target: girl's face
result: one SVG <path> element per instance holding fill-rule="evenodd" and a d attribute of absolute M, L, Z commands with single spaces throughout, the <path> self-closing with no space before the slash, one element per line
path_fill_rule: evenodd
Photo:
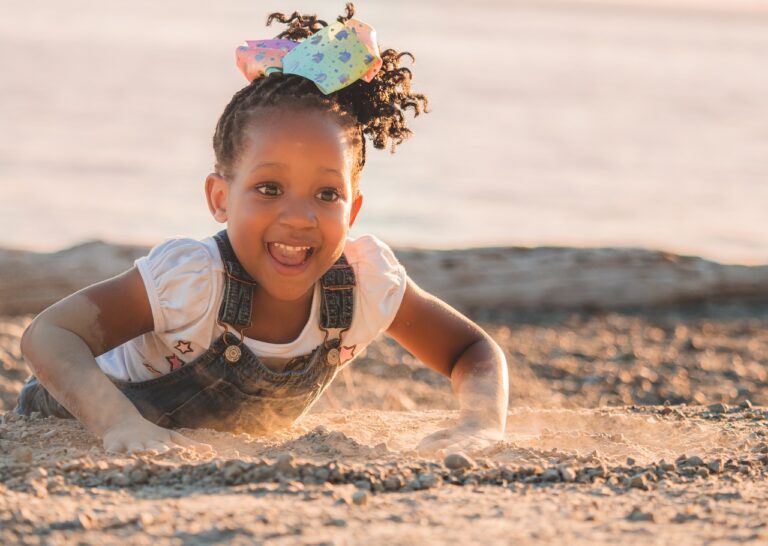
<path fill-rule="evenodd" d="M 229 180 L 224 180 L 219 174 L 211 174 L 206 181 L 206 192 L 210 210 L 218 222 L 226 222 L 230 240 L 240 262 L 263 290 L 276 299 L 287 301 L 300 299 L 313 289 L 315 283 L 335 262 L 343 252 L 347 234 L 362 203 L 362 195 L 352 196 L 351 176 L 354 158 L 354 150 L 345 130 L 329 115 L 307 109 L 289 110 L 271 108 L 261 112 L 247 130 L 242 150 Z"/>

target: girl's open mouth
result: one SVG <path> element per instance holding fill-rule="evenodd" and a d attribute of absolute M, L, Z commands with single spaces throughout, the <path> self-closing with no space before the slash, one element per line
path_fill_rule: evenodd
<path fill-rule="evenodd" d="M 308 246 L 295 246 L 277 242 L 267 243 L 267 249 L 271 257 L 281 266 L 300 269 L 312 255 L 314 251 L 314 247 Z"/>

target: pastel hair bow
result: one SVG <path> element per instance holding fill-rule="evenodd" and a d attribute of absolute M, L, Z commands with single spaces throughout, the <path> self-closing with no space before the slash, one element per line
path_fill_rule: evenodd
<path fill-rule="evenodd" d="M 272 39 L 248 41 L 236 49 L 236 62 L 239 69 L 249 81 L 276 72 L 299 75 L 313 81 L 322 92 L 326 95 L 343 88 L 360 79 L 369 82 L 374 78 L 383 64 L 376 41 L 376 31 L 370 26 L 356 19 L 349 19 L 344 23 L 336 22 L 325 27 L 300 42 L 282 39 Z"/>

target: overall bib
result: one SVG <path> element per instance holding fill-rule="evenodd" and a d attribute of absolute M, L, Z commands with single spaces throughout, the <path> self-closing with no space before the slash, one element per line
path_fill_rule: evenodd
<path fill-rule="evenodd" d="M 179 369 L 157 378 L 139 382 L 113 381 L 145 418 L 160 426 L 168 428 L 210 428 L 218 430 L 261 434 L 288 426 L 304 414 L 332 381 L 341 367 L 341 336 L 351 325 L 353 312 L 355 279 L 354 271 L 343 255 L 320 279 L 321 309 L 319 326 L 325 333 L 325 341 L 309 354 L 291 359 L 280 373 L 270 369 L 244 344 L 238 330 L 250 325 L 254 281 L 240 264 L 229 241 L 226 230 L 214 236 L 223 260 L 225 272 L 223 296 L 217 320 L 227 330 L 213 342 L 207 351 Z M 71 417 L 68 411 L 55 400 L 33 376 L 27 381 L 20 394 L 16 413 L 28 415 L 35 410 L 45 416 Z"/>

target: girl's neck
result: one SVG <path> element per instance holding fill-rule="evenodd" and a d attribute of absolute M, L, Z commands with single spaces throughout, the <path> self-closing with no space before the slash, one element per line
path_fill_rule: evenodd
<path fill-rule="evenodd" d="M 251 325 L 243 329 L 243 334 L 249 338 L 268 343 L 282 344 L 291 342 L 299 337 L 310 317 L 313 302 L 314 286 L 302 298 L 292 301 L 277 300 L 258 287 L 254 287 L 251 314 Z"/>

